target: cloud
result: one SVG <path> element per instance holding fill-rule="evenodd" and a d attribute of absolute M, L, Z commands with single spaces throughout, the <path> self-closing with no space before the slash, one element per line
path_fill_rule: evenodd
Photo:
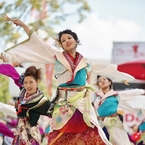
<path fill-rule="evenodd" d="M 91 13 L 87 19 L 82 23 L 81 24 L 77 24 L 70 26 L 72 30 L 76 32 L 81 41 L 81 42 L 83 45 L 78 48 L 78 51 L 84 55 L 86 57 L 90 59 L 111 59 L 111 55 L 113 46 L 113 41 L 136 41 L 137 37 L 139 34 L 141 30 L 140 26 L 135 22 L 133 21 L 120 19 L 118 18 L 111 17 L 107 19 L 102 19 L 96 14 L 98 13 Z"/>

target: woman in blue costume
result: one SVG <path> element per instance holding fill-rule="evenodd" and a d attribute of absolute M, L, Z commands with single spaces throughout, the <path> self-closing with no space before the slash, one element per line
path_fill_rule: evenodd
<path fill-rule="evenodd" d="M 15 46 L 11 48 L 6 50 L 6 52 L 13 56 L 19 63 L 26 62 L 35 62 L 47 64 L 55 64 L 55 78 L 57 79 L 58 83 L 57 91 L 56 96 L 52 101 L 54 105 L 52 108 L 53 109 L 52 116 L 51 131 L 49 134 L 49 145 L 61 145 L 59 144 L 66 145 L 78 145 L 82 144 L 103 145 L 112 145 L 107 139 L 99 124 L 93 107 L 90 100 L 90 93 L 89 95 L 90 90 L 93 90 L 92 87 L 88 86 L 86 82 L 88 74 L 91 68 L 90 64 L 85 57 L 83 57 L 80 53 L 76 51 L 76 49 L 79 43 L 79 40 L 75 32 L 68 30 L 61 31 L 58 35 L 57 41 L 63 50 L 62 52 L 53 49 L 49 46 L 38 36 L 34 30 L 30 30 L 28 26 L 18 19 L 14 20 L 9 20 L 17 25 L 22 27 L 28 35 L 29 37 L 28 39 Z"/>
<path fill-rule="evenodd" d="M 99 89 L 100 90 L 95 93 L 95 99 L 94 104 L 98 118 L 102 124 L 102 129 L 104 126 L 106 127 L 109 134 L 109 141 L 114 145 L 131 145 L 127 133 L 124 128 L 122 123 L 117 114 L 119 101 L 120 99 L 118 93 L 119 92 L 114 91 L 113 88 L 113 84 L 111 78 L 115 79 L 113 78 L 117 77 L 121 79 L 119 80 L 123 80 L 127 79 L 127 75 L 120 72 L 116 70 L 117 71 L 115 71 L 109 75 L 109 70 L 106 74 L 102 72 L 98 73 L 96 85 L 97 85 Z M 112 75 L 112 77 L 110 76 Z M 113 67 L 112 68 L 113 70 Z"/>

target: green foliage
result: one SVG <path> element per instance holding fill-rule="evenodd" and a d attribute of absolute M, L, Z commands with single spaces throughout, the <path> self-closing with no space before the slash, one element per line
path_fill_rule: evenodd
<path fill-rule="evenodd" d="M 0 102 L 7 103 L 11 98 L 12 100 L 12 98 L 9 93 L 8 86 L 8 78 L 4 76 L 0 75 L 0 89 L 1 87 L 0 92 Z"/>
<path fill-rule="evenodd" d="M 20 29 L 18 26 L 17 28 L 11 23 L 5 22 L 2 17 L 5 13 L 6 14 L 12 18 L 17 17 L 15 18 L 19 18 L 31 26 L 37 31 L 39 29 L 44 30 L 49 36 L 53 36 L 54 34 L 53 28 L 57 25 L 60 25 L 62 21 L 63 23 L 68 17 L 72 17 L 72 20 L 74 15 L 79 19 L 75 21 L 81 22 L 84 20 L 86 13 L 90 11 L 90 8 L 87 2 L 87 0 L 41 0 L 17 0 L 9 1 L 7 2 L 3 0 L 0 4 L 0 16 L 1 14 L 0 21 L 1 25 L 0 26 L 1 33 L 0 34 L 0 38 L 3 42 L 3 47 L 6 47 L 6 44 L 10 42 L 15 44 L 18 39 L 16 39 L 21 37 L 20 33 Z"/>

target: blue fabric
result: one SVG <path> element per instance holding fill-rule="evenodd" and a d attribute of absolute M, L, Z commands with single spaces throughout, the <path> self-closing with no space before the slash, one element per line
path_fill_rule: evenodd
<path fill-rule="evenodd" d="M 80 70 L 79 70 L 76 75 L 73 81 L 67 84 L 68 83 L 66 83 L 59 85 L 61 87 L 70 85 L 73 86 L 73 85 L 80 86 L 84 86 L 86 84 L 87 72 L 85 68 L 84 68 Z"/>
<path fill-rule="evenodd" d="M 109 134 L 105 126 L 102 128 L 108 140 L 109 140 Z"/>
<path fill-rule="evenodd" d="M 99 116 L 103 117 L 112 115 L 116 113 L 117 112 L 118 104 L 118 100 L 116 96 L 110 96 L 109 98 L 108 96 L 98 109 L 97 111 L 99 115 Z"/>
<path fill-rule="evenodd" d="M 45 129 L 45 133 L 49 133 L 50 131 L 50 126 L 49 126 Z"/>
<path fill-rule="evenodd" d="M 145 131 L 145 122 L 144 122 L 140 125 L 139 126 L 139 130 L 141 131 Z"/>

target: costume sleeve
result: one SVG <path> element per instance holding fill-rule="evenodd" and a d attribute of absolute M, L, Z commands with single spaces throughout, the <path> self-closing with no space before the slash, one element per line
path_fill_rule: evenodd
<path fill-rule="evenodd" d="M 139 111 L 144 112 L 145 108 L 145 94 L 144 96 L 145 91 L 142 89 L 130 89 L 132 90 L 118 91 L 120 97 L 119 108 L 122 108 L 133 113 L 138 113 Z"/>
<path fill-rule="evenodd" d="M 20 87 L 23 85 L 19 84 L 19 80 L 20 76 L 16 69 L 11 65 L 9 64 L 0 64 L 0 74 L 3 74 L 4 75 L 12 78 L 17 86 Z"/>
<path fill-rule="evenodd" d="M 47 115 L 47 112 L 49 108 L 51 103 L 50 102 L 49 100 L 47 101 L 42 105 L 41 106 L 36 108 L 29 111 L 29 121 L 31 126 L 32 126 L 36 125 L 41 114 L 42 115 Z"/>
<path fill-rule="evenodd" d="M 53 49 L 48 45 L 40 38 L 38 36 L 34 30 L 31 30 L 29 36 L 29 38 L 22 42 L 4 51 L 8 53 L 13 57 L 20 63 L 32 62 L 37 63 L 47 63 L 51 64 L 55 62 L 55 60 L 54 56 L 59 52 Z"/>
<path fill-rule="evenodd" d="M 2 103 L 1 101 L 0 104 L 0 111 L 7 115 L 11 116 L 15 118 L 17 118 L 16 111 L 14 107 L 14 106 Z"/>
<path fill-rule="evenodd" d="M 132 99 L 132 98 L 140 95 L 145 95 L 145 90 L 143 89 L 130 89 L 132 90 L 128 90 L 118 91 L 119 95 L 121 100 L 128 100 Z M 144 97 L 145 97 L 145 96 L 144 96 Z"/>
<path fill-rule="evenodd" d="M 4 135 L 4 136 L 8 136 L 9 137 L 14 138 L 14 132 L 13 132 L 4 124 L 0 122 L 0 133 Z"/>

